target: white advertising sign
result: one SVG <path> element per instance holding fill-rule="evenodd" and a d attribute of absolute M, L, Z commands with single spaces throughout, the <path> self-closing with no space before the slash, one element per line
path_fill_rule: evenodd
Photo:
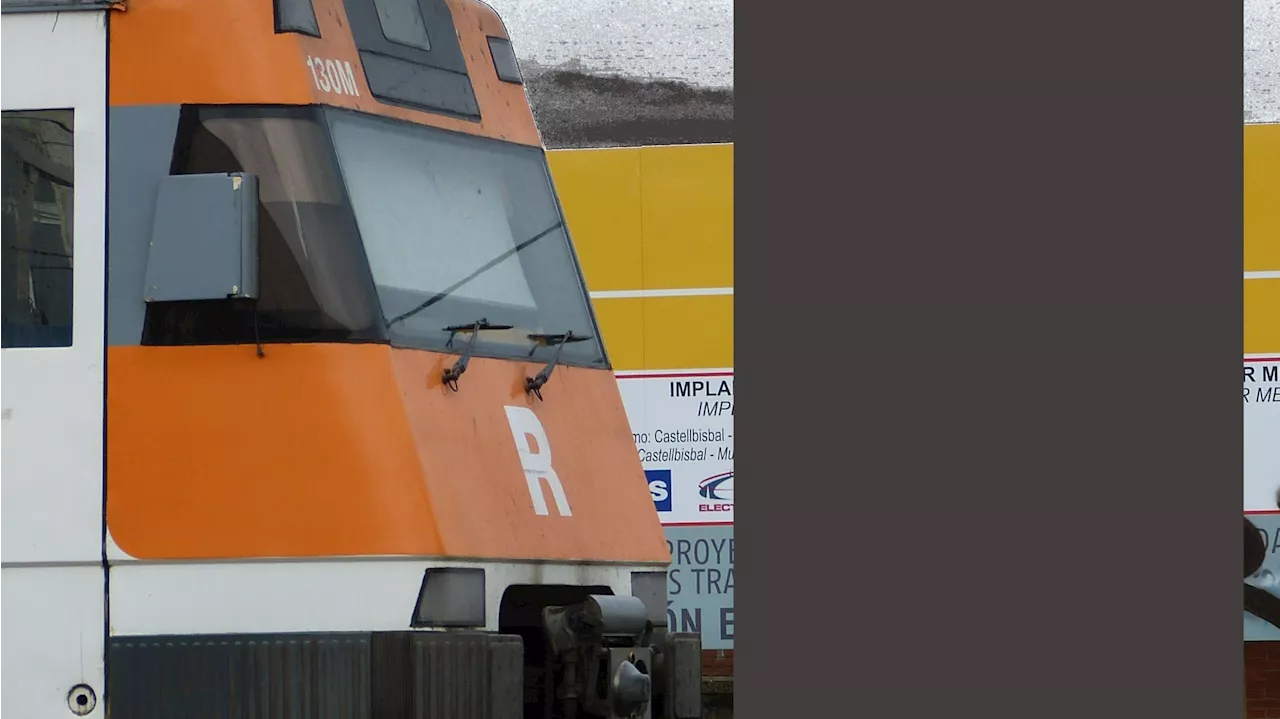
<path fill-rule="evenodd" d="M 1280 488 L 1280 357 L 1245 358 L 1243 367 L 1244 457 L 1244 513 L 1276 512 L 1278 508 L 1277 492 Z"/>
<path fill-rule="evenodd" d="M 664 525 L 732 524 L 734 517 L 734 477 L 733 454 L 734 379 L 732 370 L 705 370 L 662 373 L 618 373 L 621 396 L 633 431 L 634 439 L 658 513 Z"/>

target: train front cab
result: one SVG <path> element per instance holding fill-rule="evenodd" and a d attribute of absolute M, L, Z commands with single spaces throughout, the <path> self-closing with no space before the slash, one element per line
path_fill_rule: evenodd
<path fill-rule="evenodd" d="M 125 4 L 5 0 L 3 85 L 5 170 L 4 387 L 4 709 L 20 716 L 194 717 L 227 715 L 417 717 L 697 716 L 700 679 L 699 639 L 666 632 L 666 548 L 503 26 L 492 10 L 471 0 L 226 0 L 130 0 Z"/>

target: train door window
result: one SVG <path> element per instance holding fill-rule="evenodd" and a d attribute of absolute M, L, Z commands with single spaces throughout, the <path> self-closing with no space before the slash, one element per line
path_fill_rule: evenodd
<path fill-rule="evenodd" d="M 2 119 L 3 173 L 0 189 L 3 203 L 3 276 L 0 280 L 3 348 L 68 347 L 72 345 L 74 238 L 74 117 L 72 109 L 35 111 L 4 111 Z"/>
<path fill-rule="evenodd" d="M 428 51 L 432 50 L 427 27 L 418 0 L 374 0 L 380 25 L 384 36 L 392 42 L 419 48 Z"/>

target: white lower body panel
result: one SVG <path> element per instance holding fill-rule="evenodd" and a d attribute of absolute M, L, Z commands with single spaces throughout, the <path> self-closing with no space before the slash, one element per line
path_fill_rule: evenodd
<path fill-rule="evenodd" d="M 3 597 L 0 618 L 4 631 L 0 652 L 5 689 L 0 700 L 0 714 L 6 717 L 69 717 L 68 692 L 79 683 L 90 686 L 100 701 L 89 717 L 103 717 L 104 671 L 103 659 L 104 635 L 103 572 L 101 566 L 35 567 L 9 566 L 0 570 Z"/>
<path fill-rule="evenodd" d="M 391 631 L 408 629 L 425 573 L 428 567 L 480 567 L 486 569 L 486 631 L 498 630 L 501 598 L 509 585 L 545 585 L 604 586 L 621 595 L 630 595 L 632 571 L 665 571 L 665 565 L 608 565 L 451 561 L 422 558 L 363 558 L 359 559 L 174 563 L 123 563 L 111 568 L 111 636 L 301 632 Z"/>

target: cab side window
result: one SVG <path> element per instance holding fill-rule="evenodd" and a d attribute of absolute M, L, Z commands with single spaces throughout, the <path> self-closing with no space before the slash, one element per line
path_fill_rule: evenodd
<path fill-rule="evenodd" d="M 149 302 L 143 334 L 143 345 L 182 345 L 299 342 L 374 342 L 381 336 L 379 310 L 356 229 L 345 200 L 323 128 L 311 109 L 187 108 L 181 121 L 174 174 L 249 172 L 257 176 L 259 187 L 259 297 L 257 301 Z"/>
<path fill-rule="evenodd" d="M 74 246 L 74 119 L 72 110 L 50 110 L 42 111 L 4 111 L 2 123 L 3 171 L 0 188 L 3 199 L 3 277 L 0 282 L 3 348 L 69 347 L 72 343 L 74 280 L 73 274 Z"/>

